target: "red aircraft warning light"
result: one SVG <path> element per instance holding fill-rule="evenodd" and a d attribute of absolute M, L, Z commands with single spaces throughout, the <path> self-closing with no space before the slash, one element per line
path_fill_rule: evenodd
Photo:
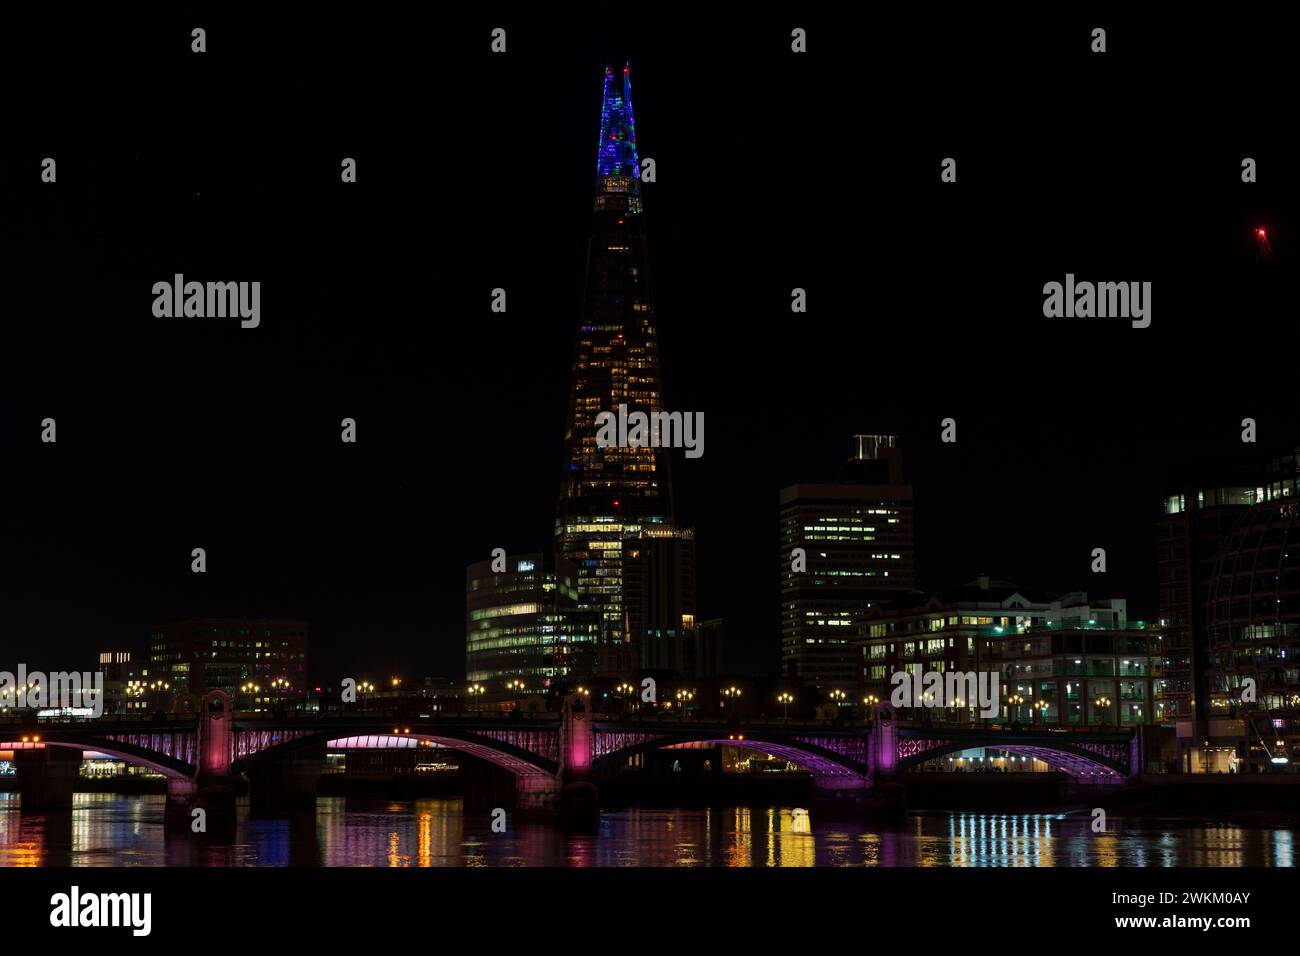
<path fill-rule="evenodd" d="M 1253 230 L 1257 241 L 1257 261 L 1264 262 L 1271 261 L 1273 257 L 1273 252 L 1264 227 L 1257 227 Z"/>

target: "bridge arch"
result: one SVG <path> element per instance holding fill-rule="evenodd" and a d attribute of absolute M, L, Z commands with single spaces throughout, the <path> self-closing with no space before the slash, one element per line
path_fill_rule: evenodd
<path fill-rule="evenodd" d="M 248 772 L 275 762 L 318 750 L 331 744 L 346 749 L 402 749 L 419 746 L 420 741 L 477 757 L 510 772 L 518 781 L 546 778 L 554 779 L 558 772 L 558 761 L 498 738 L 471 732 L 443 729 L 436 733 L 421 731 L 394 733 L 378 731 L 370 728 L 339 728 L 307 734 L 261 749 L 236 760 L 233 765 L 234 772 Z"/>
<path fill-rule="evenodd" d="M 769 735 L 773 739 L 760 739 L 736 734 L 698 736 L 672 735 L 644 740 L 611 750 L 598 756 L 595 763 L 598 769 L 609 771 L 633 756 L 653 751 L 692 746 L 729 746 L 755 753 L 770 754 L 806 770 L 811 774 L 818 789 L 840 789 L 864 787 L 869 776 L 867 765 L 829 749 L 804 740 L 782 739 Z"/>
<path fill-rule="evenodd" d="M 145 767 L 170 779 L 192 780 L 195 773 L 194 765 L 170 755 L 125 741 L 77 735 L 55 734 L 41 735 L 38 743 L 27 741 L 0 741 L 0 750 L 33 750 L 45 747 L 53 747 L 105 754 L 133 765 Z"/>
<path fill-rule="evenodd" d="M 991 736 L 940 741 L 926 749 L 916 749 L 899 759 L 899 771 L 907 771 L 933 759 L 969 749 L 992 749 L 1035 758 L 1076 778 L 1110 782 L 1117 782 L 1127 777 L 1129 772 L 1127 762 L 1093 749 L 1063 741 L 1010 741 L 1003 737 Z"/>

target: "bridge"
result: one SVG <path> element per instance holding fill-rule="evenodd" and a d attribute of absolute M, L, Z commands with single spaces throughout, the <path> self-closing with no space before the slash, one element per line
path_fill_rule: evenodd
<path fill-rule="evenodd" d="M 0 750 L 14 750 L 24 810 L 69 807 L 83 753 L 101 753 L 158 772 L 168 779 L 167 821 L 187 825 L 191 809 L 228 792 L 235 777 L 248 777 L 251 795 L 273 805 L 313 797 L 327 749 L 448 748 L 504 769 L 513 778 L 517 809 L 550 809 L 569 785 L 607 779 L 640 753 L 725 745 L 778 757 L 810 772 L 816 795 L 857 794 L 922 763 L 960 750 L 987 747 L 1038 759 L 1085 783 L 1119 784 L 1141 772 L 1141 736 L 1128 729 L 1110 731 L 1007 727 L 901 725 L 888 705 L 879 705 L 869 722 L 849 725 L 779 720 L 719 723 L 662 714 L 637 717 L 593 713 L 582 696 L 566 699 L 560 713 L 487 715 L 437 713 L 412 719 L 362 713 L 298 714 L 277 718 L 236 716 L 225 693 L 216 690 L 204 697 L 199 718 L 145 721 L 108 718 L 19 725 L 0 722 Z"/>

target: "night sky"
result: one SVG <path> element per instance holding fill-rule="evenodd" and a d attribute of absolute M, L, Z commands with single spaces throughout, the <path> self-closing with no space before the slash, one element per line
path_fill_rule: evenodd
<path fill-rule="evenodd" d="M 1143 23 L 1121 13 L 949 14 L 930 8 L 913 20 L 839 11 L 810 18 L 804 7 L 619 17 L 608 4 L 551 19 L 544 13 L 303 14 L 286 23 L 182 13 L 77 15 L 10 24 L 0 44 L 6 100 L 0 186 L 5 304 L 0 340 L 0 668 L 90 667 L 99 648 L 143 646 L 149 624 L 191 615 L 288 616 L 311 622 L 313 675 L 463 674 L 464 567 L 502 546 L 511 552 L 550 549 L 591 202 L 603 65 L 631 61 L 639 150 L 658 164 L 644 197 L 667 408 L 706 413 L 705 457 L 672 462 L 680 519 L 697 526 L 701 615 L 725 618 L 729 663 L 737 671 L 775 670 L 779 653 L 777 495 L 783 483 L 834 476 L 856 432 L 897 432 L 916 494 L 919 582 L 941 592 L 984 572 L 1038 589 L 1127 597 L 1137 617 L 1156 613 L 1153 525 L 1169 471 L 1188 461 L 1241 456 L 1240 419 L 1258 420 L 1261 448 L 1300 441 L 1294 378 L 1298 239 L 1290 33 L 1266 19 Z M 151 285 L 178 272 L 198 281 L 262 281 L 262 327 L 246 331 L 233 319 L 154 319 Z M 1153 324 L 1043 318 L 1042 285 L 1070 273 L 1092 281 L 1152 281 Z M 1257 264 L 1251 229 L 1267 227 L 1276 261 Z M 791 27 L 809 30 L 809 54 L 790 53 Z M 1091 548 L 1108 550 L 1106 578 L 1089 573 Z M 493 26 L 507 28 L 508 54 L 488 52 Z M 808 289 L 809 313 L 790 313 L 790 289 Z M 191 27 L 208 29 L 208 53 L 190 53 Z M 339 442 L 342 417 L 358 420 L 358 444 Z M 1108 29 L 1108 53 L 1089 52 L 1092 27 Z M 1242 157 L 1258 159 L 1259 183 L 1240 182 Z M 342 157 L 358 160 L 357 184 L 339 183 Z M 208 573 L 190 573 L 191 548 L 207 548 Z M 958 443 L 940 443 L 940 419 L 957 419 Z M 38 181 L 44 156 L 57 158 L 58 183 Z M 939 162 L 957 158 L 958 183 L 940 183 Z M 57 419 L 57 445 L 39 442 L 43 417 Z M 496 286 L 509 293 L 506 315 L 488 310 Z"/>

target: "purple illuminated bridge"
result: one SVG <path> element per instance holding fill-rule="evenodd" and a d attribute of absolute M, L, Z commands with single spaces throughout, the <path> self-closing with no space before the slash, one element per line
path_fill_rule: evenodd
<path fill-rule="evenodd" d="M 14 750 L 25 807 L 69 806 L 77 768 L 84 753 L 109 755 L 166 775 L 176 811 L 186 808 L 205 787 L 222 787 L 239 774 L 248 775 L 253 791 L 313 794 L 326 750 L 447 748 L 500 767 L 512 776 L 520 808 L 548 807 L 566 784 L 609 776 L 650 751 L 727 745 L 779 758 L 809 771 L 816 791 L 828 794 L 869 790 L 876 781 L 961 750 L 985 748 L 1036 758 L 1084 783 L 1120 784 L 1141 770 L 1141 736 L 1125 729 L 1106 732 L 903 726 L 882 705 L 870 725 L 833 726 L 823 723 L 783 721 L 715 723 L 678 717 L 627 718 L 589 712 L 584 698 L 566 700 L 562 713 L 490 715 L 440 713 L 414 720 L 358 713 L 246 719 L 231 713 L 226 695 L 214 692 L 204 699 L 200 717 L 165 721 L 114 719 L 0 725 L 0 750 Z"/>

